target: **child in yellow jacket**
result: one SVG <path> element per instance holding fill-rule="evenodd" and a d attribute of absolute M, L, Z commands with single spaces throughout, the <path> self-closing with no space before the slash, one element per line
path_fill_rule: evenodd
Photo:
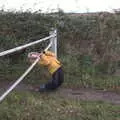
<path fill-rule="evenodd" d="M 63 82 L 64 80 L 64 76 L 61 63 L 59 62 L 61 61 L 58 61 L 54 53 L 50 51 L 44 51 L 43 53 L 39 53 L 35 52 L 29 53 L 28 56 L 29 60 L 32 62 L 38 57 L 40 57 L 40 61 L 37 63 L 39 64 L 47 67 L 49 72 L 50 72 L 52 76 L 51 80 L 47 83 L 40 86 L 39 90 L 40 92 L 45 91 L 54 90 L 58 88 Z"/>

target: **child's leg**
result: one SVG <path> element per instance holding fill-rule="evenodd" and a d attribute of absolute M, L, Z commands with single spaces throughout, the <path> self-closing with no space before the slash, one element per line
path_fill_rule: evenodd
<path fill-rule="evenodd" d="M 63 72 L 61 68 L 60 68 L 52 75 L 52 79 L 46 84 L 44 86 L 46 90 L 52 90 L 56 89 L 62 84 L 64 79 Z"/>

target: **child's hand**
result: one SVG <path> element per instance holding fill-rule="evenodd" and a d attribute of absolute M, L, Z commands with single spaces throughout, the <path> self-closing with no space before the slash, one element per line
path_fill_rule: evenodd
<path fill-rule="evenodd" d="M 28 54 L 28 58 L 36 59 L 37 58 L 40 56 L 40 53 L 34 52 L 32 52 Z"/>
<path fill-rule="evenodd" d="M 30 62 L 31 63 L 33 63 L 39 56 L 40 58 L 42 54 L 40 53 L 34 52 L 32 52 L 28 54 L 28 58 Z"/>

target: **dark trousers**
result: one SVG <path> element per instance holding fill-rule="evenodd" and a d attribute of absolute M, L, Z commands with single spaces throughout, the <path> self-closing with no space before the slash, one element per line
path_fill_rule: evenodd
<path fill-rule="evenodd" d="M 53 73 L 51 80 L 46 84 L 45 83 L 45 88 L 49 90 L 53 90 L 57 88 L 63 83 L 64 79 L 64 74 L 62 68 L 60 67 L 57 71 Z"/>

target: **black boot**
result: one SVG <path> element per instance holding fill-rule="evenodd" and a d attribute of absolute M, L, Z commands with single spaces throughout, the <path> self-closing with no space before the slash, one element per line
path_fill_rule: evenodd
<path fill-rule="evenodd" d="M 41 85 L 40 84 L 39 92 L 46 92 L 47 90 L 45 86 L 45 84 Z"/>

